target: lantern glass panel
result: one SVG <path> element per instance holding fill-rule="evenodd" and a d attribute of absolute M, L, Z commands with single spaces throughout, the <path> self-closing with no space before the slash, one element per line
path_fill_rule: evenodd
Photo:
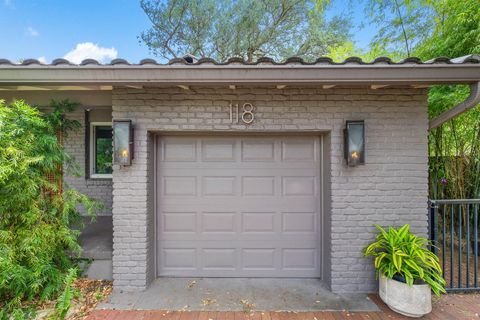
<path fill-rule="evenodd" d="M 354 166 L 361 164 L 364 164 L 364 151 L 365 147 L 364 134 L 364 123 L 359 121 L 360 122 L 353 122 L 347 123 L 348 143 L 348 147 L 347 160 L 349 165 Z"/>
<path fill-rule="evenodd" d="M 121 122 L 114 122 L 114 163 L 121 165 L 130 165 L 131 163 L 130 133 L 131 123 L 126 121 Z"/>

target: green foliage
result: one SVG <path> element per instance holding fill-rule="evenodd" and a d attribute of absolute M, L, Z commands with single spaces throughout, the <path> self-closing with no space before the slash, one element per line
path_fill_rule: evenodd
<path fill-rule="evenodd" d="M 64 116 L 69 113 L 74 111 L 80 105 L 67 99 L 65 100 L 52 100 L 49 105 L 48 109 L 54 112 L 48 112 L 42 115 L 47 122 L 56 132 L 61 131 L 67 136 L 70 131 L 80 129 L 81 125 L 78 121 L 69 119 Z"/>
<path fill-rule="evenodd" d="M 429 134 L 430 198 L 435 199 L 469 199 L 480 198 L 480 107 L 477 107 L 463 114 L 435 129 Z M 467 86 L 437 86 L 429 90 L 429 117 L 433 118 L 466 99 L 469 90 Z"/>
<path fill-rule="evenodd" d="M 440 56 L 457 57 L 469 54 L 478 54 L 480 51 L 480 4 L 478 0 L 431 0 L 427 2 L 428 7 L 435 13 L 432 18 L 433 24 L 428 38 L 418 45 L 414 53 L 422 58 L 427 59 Z"/>
<path fill-rule="evenodd" d="M 64 289 L 61 295 L 57 298 L 57 302 L 55 306 L 55 311 L 53 319 L 60 320 L 65 318 L 71 306 L 72 298 L 79 296 L 79 290 L 71 287 L 76 277 L 77 273 L 76 269 L 70 268 L 64 280 Z"/>
<path fill-rule="evenodd" d="M 381 27 L 375 39 L 374 44 L 389 51 L 390 55 L 396 58 L 412 55 L 428 60 L 440 56 L 459 57 L 480 52 L 480 13 L 478 0 L 367 0 L 371 5 L 372 21 Z M 430 177 L 430 197 L 434 199 L 480 198 L 480 107 L 478 106 L 444 124 L 439 128 L 432 130 L 429 135 Z M 435 86 L 429 90 L 428 110 L 430 120 L 466 99 L 469 93 L 468 86 Z"/>
<path fill-rule="evenodd" d="M 99 174 L 112 174 L 112 156 L 113 152 L 112 139 L 112 127 L 105 127 L 97 126 L 96 130 L 103 132 L 103 134 L 95 137 L 95 172 Z M 104 133 L 108 133 L 107 137 Z"/>
<path fill-rule="evenodd" d="M 391 279 L 397 275 L 404 277 L 408 285 L 412 286 L 416 280 L 420 280 L 428 284 L 434 293 L 439 296 L 441 293 L 445 293 L 445 281 L 442 276 L 442 271 L 440 266 L 438 257 L 426 247 L 433 244 L 426 239 L 416 236 L 409 231 L 410 226 L 407 224 L 398 229 L 391 227 L 386 232 L 382 227 L 375 225 L 380 232 L 373 243 L 366 247 L 364 253 L 366 257 L 371 256 L 375 258 L 374 263 L 377 272 Z"/>
<path fill-rule="evenodd" d="M 337 62 L 343 62 L 346 58 L 354 56 L 362 58 L 363 61 L 373 61 L 376 57 L 387 56 L 389 55 L 382 46 L 376 45 L 372 45 L 368 51 L 357 48 L 353 42 L 347 41 L 342 45 L 334 47 L 329 47 L 328 49 L 329 51 L 328 56 Z"/>
<path fill-rule="evenodd" d="M 350 22 L 348 17 L 334 17 L 328 21 L 324 17 L 323 11 L 329 1 L 315 0 L 268 0 L 264 1 L 248 0 L 235 1 L 231 0 L 169 0 L 165 1 L 151 0 L 142 0 L 140 5 L 152 23 L 152 27 L 141 34 L 139 39 L 146 44 L 155 55 L 168 59 L 190 53 L 200 57 L 209 57 L 222 61 L 235 56 L 243 58 L 250 62 L 261 56 L 270 56 L 277 59 L 284 59 L 291 56 L 299 56 L 311 60 L 328 53 L 328 48 L 340 45 L 349 39 Z"/>
<path fill-rule="evenodd" d="M 55 176 L 55 180 L 61 179 L 60 168 L 67 162 L 71 160 L 57 139 L 57 131 L 76 126 L 62 121 L 65 109 L 54 105 L 51 113 L 45 116 L 36 108 L 30 106 L 20 99 L 7 106 L 4 101 L 0 101 L 0 311 L 0 319 L 6 319 L 9 315 L 22 314 L 21 306 L 33 300 L 40 301 L 54 298 L 63 285 L 66 273 L 72 264 L 69 254 L 80 254 L 80 248 L 77 242 L 79 231 L 70 228 L 81 223 L 78 205 L 83 205 L 88 213 L 93 216 L 99 204 L 70 188 L 62 193 L 58 189 L 58 184 L 47 178 L 47 174 Z"/>
<path fill-rule="evenodd" d="M 371 44 L 382 47 L 394 58 L 402 58 L 406 56 L 417 56 L 425 60 L 441 56 L 456 57 L 480 52 L 480 13 L 478 0 L 367 0 L 369 10 L 372 22 L 380 28 Z"/>
<path fill-rule="evenodd" d="M 430 197 L 434 199 L 475 198 L 480 198 L 480 105 L 457 117 L 431 132 L 429 136 L 430 176 Z M 435 14 L 433 18 L 434 23 L 429 38 L 418 45 L 415 50 L 415 54 L 423 59 L 429 59 L 439 56 L 457 57 L 480 52 L 480 13 L 478 0 L 430 0 L 427 4 Z M 430 119 L 434 118 L 455 105 L 465 100 L 469 93 L 468 86 L 437 86 L 430 89 L 429 94 L 429 115 Z"/>
<path fill-rule="evenodd" d="M 430 0 L 368 0 L 368 13 L 370 14 L 372 22 L 379 27 L 378 31 L 372 42 L 372 47 L 380 47 L 387 51 L 389 56 L 395 59 L 399 59 L 411 55 L 418 44 L 427 39 L 434 23 L 434 12 L 429 4 Z"/>

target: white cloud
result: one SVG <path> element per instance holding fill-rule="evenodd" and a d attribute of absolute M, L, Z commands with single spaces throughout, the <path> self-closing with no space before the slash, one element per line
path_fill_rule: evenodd
<path fill-rule="evenodd" d="M 35 29 L 33 27 L 29 26 L 26 31 L 27 35 L 34 37 L 35 37 L 39 36 L 39 32 Z"/>
<path fill-rule="evenodd" d="M 64 58 L 74 63 L 78 64 L 82 62 L 82 60 L 89 58 L 94 59 L 102 63 L 117 58 L 118 52 L 114 47 L 108 48 L 101 47 L 96 44 L 90 42 L 86 42 L 77 44 L 75 48 L 66 54 L 65 54 Z"/>
<path fill-rule="evenodd" d="M 38 61 L 44 64 L 47 64 L 48 63 L 46 57 L 44 56 L 40 56 L 42 57 L 37 58 Z"/>

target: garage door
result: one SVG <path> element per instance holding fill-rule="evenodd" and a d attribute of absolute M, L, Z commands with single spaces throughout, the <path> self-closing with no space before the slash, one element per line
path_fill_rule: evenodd
<path fill-rule="evenodd" d="M 162 136 L 157 139 L 157 272 L 158 276 L 219 277 L 320 277 L 320 235 L 320 174 L 319 137 L 291 136 L 249 136 L 245 137 L 231 136 Z"/>

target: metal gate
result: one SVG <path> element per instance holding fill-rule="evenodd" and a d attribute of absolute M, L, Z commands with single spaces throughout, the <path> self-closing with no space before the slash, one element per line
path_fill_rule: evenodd
<path fill-rule="evenodd" d="M 445 279 L 447 284 L 446 289 L 449 292 L 466 291 L 480 291 L 479 277 L 480 233 L 479 221 L 480 207 L 480 199 L 461 199 L 457 200 L 429 200 L 430 208 L 429 222 L 430 230 L 430 238 L 436 245 L 430 249 L 439 256 Z"/>

